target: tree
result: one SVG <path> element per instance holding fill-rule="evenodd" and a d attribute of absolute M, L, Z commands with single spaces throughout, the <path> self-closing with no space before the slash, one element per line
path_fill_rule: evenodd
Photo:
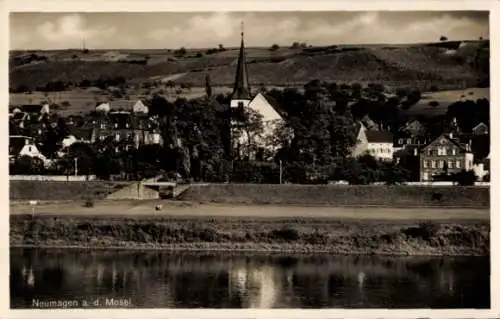
<path fill-rule="evenodd" d="M 181 47 L 181 48 L 175 51 L 174 52 L 174 56 L 179 57 L 184 57 L 186 55 L 187 51 L 184 47 Z"/>
<path fill-rule="evenodd" d="M 250 108 L 246 107 L 243 110 L 243 120 L 233 127 L 232 134 L 233 141 L 237 143 L 236 147 L 241 147 L 243 157 L 249 157 L 258 150 L 258 143 L 262 136 L 264 129 L 263 120 L 262 122 L 263 117 L 260 113 Z"/>
<path fill-rule="evenodd" d="M 474 185 L 477 179 L 477 177 L 474 172 L 475 171 L 469 170 L 471 171 L 462 170 L 462 171 L 455 174 L 454 174 L 453 178 L 456 183 L 461 186 L 470 186 Z"/>
<path fill-rule="evenodd" d="M 279 48 L 280 47 L 276 44 L 273 44 L 270 49 L 270 51 L 277 51 Z"/>
<path fill-rule="evenodd" d="M 448 41 L 448 38 L 445 36 L 441 36 L 439 40 L 442 42 L 447 41 Z"/>
<path fill-rule="evenodd" d="M 205 77 L 205 90 L 207 98 L 211 98 L 212 94 L 212 90 L 210 80 L 210 76 L 208 73 Z"/>
<path fill-rule="evenodd" d="M 10 167 L 10 174 L 29 175 L 41 175 L 44 171 L 44 162 L 40 158 L 36 157 L 24 156 L 20 156 L 22 157 L 17 158 L 14 163 Z"/>

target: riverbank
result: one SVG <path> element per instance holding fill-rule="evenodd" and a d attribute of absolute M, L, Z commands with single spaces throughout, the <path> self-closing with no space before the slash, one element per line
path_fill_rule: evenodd
<path fill-rule="evenodd" d="M 344 254 L 417 255 L 483 256 L 489 255 L 489 220 L 447 220 L 421 221 L 414 219 L 401 220 L 318 218 L 289 218 L 220 216 L 216 217 L 172 216 L 117 216 L 19 215 L 10 216 L 10 247 L 46 247 L 126 249 L 198 250 L 309 253 Z"/>

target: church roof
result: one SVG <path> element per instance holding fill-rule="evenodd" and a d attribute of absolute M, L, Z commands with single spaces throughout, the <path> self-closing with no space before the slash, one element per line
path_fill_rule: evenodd
<path fill-rule="evenodd" d="M 244 45 L 243 32 L 241 34 L 242 37 L 237 64 L 236 75 L 235 79 L 233 92 L 232 99 L 237 99 L 250 100 L 251 96 L 248 77 L 248 73 L 246 61 L 245 49 Z"/>

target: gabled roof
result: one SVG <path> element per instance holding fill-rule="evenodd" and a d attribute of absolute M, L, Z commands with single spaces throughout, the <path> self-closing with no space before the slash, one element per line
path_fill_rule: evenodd
<path fill-rule="evenodd" d="M 452 138 L 450 138 L 450 136 L 446 134 L 442 134 L 442 135 L 435 139 L 423 148 L 425 150 L 434 145 L 435 145 L 435 142 L 442 138 L 443 138 L 450 143 L 458 147 L 461 152 L 467 152 L 467 151 L 456 139 Z"/>
<path fill-rule="evenodd" d="M 391 133 L 387 132 L 379 131 L 368 130 L 365 132 L 368 142 L 371 143 L 393 143 L 393 136 Z"/>
<path fill-rule="evenodd" d="M 71 128 L 70 134 L 74 136 L 76 138 L 80 140 L 91 140 L 92 136 L 93 130 L 92 128 L 73 128 L 72 130 Z"/>

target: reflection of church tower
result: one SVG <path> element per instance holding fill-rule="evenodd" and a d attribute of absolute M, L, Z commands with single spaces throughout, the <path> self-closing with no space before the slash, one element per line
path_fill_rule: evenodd
<path fill-rule="evenodd" d="M 242 22 L 241 41 L 238 59 L 235 79 L 233 91 L 230 104 L 231 108 L 238 107 L 247 107 L 251 100 L 251 94 L 249 85 L 248 74 L 245 52 L 244 39 L 243 24 Z"/>

